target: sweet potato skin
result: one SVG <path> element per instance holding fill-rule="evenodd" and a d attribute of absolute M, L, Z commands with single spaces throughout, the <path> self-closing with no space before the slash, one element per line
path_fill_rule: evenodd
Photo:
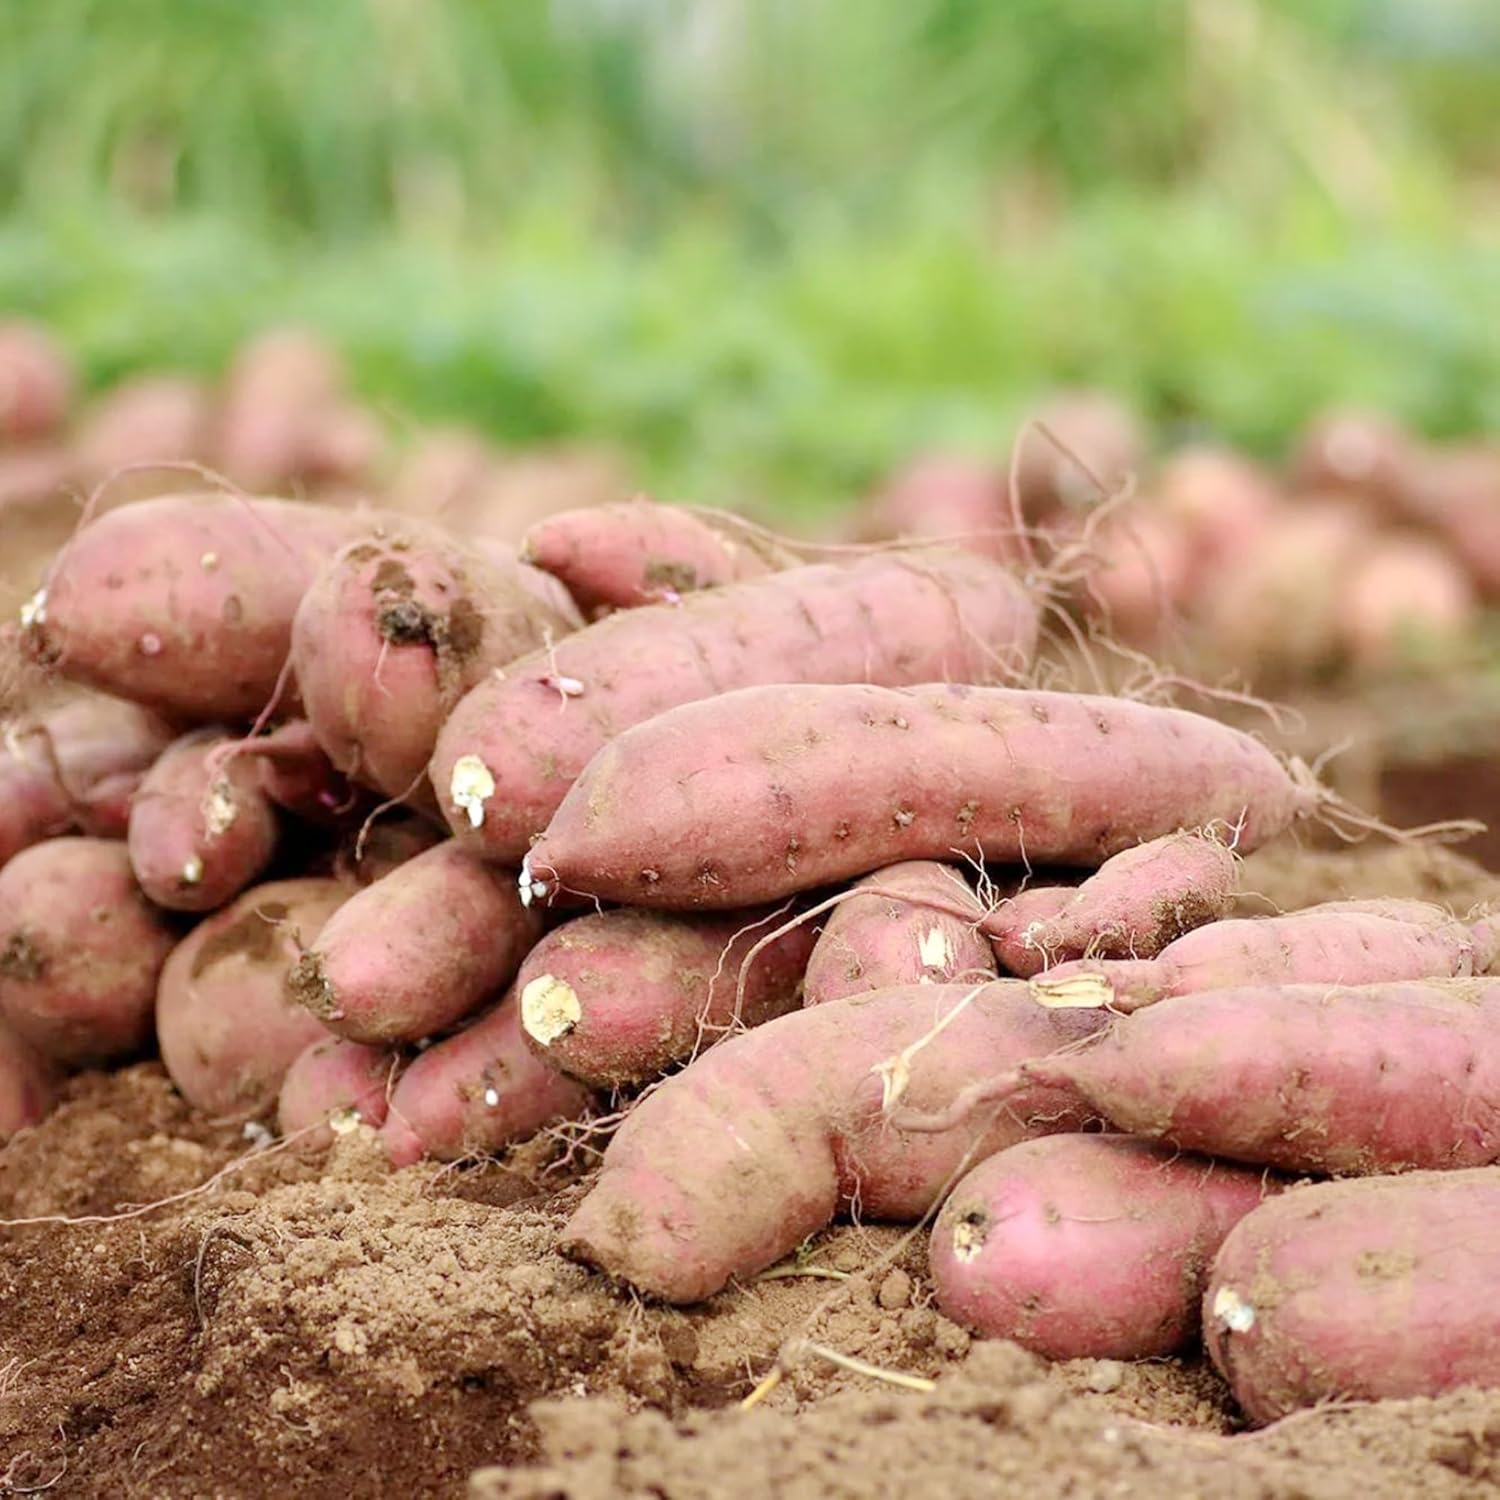
<path fill-rule="evenodd" d="M 550 1122 L 582 1117 L 593 1098 L 584 1086 L 564 1076 L 527 1046 L 521 1029 L 518 1003 L 513 989 L 492 1009 L 459 1032 L 430 1048 L 414 1061 L 397 1084 L 381 1134 L 389 1159 L 398 1169 L 428 1156 L 441 1160 L 456 1160 L 472 1155 L 493 1152 L 530 1137 Z"/>
<path fill-rule="evenodd" d="M 1166 946 L 1155 959 L 1087 959 L 1056 965 L 1038 983 L 1056 993 L 1079 976 L 1096 975 L 1107 982 L 1115 1010 L 1132 1011 L 1167 997 L 1232 987 L 1323 982 L 1358 986 L 1387 980 L 1467 977 L 1474 972 L 1475 943 L 1471 930 L 1438 907 L 1411 902 L 1335 902 L 1276 917 L 1229 919 L 1199 927 Z"/>
<path fill-rule="evenodd" d="M 286 1071 L 304 1049 L 327 1034 L 317 1020 L 285 997 L 285 975 L 304 944 L 310 943 L 350 893 L 342 883 L 318 877 L 269 882 L 245 892 L 231 905 L 202 923 L 174 949 L 163 970 L 156 1000 L 156 1029 L 163 1061 L 178 1090 L 193 1105 L 213 1115 L 260 1113 L 275 1101 Z"/>
<path fill-rule="evenodd" d="M 134 502 L 83 526 L 54 559 L 22 637 L 29 652 L 65 677 L 192 723 L 251 718 L 269 703 L 289 653 L 292 621 L 302 594 L 318 567 L 347 538 L 356 520 L 351 514 L 312 504 L 272 500 L 239 500 L 213 495 L 179 495 Z"/>
<path fill-rule="evenodd" d="M 971 986 L 896 987 L 793 1013 L 718 1046 L 638 1103 L 607 1146 L 600 1177 L 563 1232 L 562 1252 L 661 1300 L 685 1303 L 711 1296 L 735 1276 L 755 1274 L 827 1224 L 842 1205 L 857 1201 L 864 1218 L 901 1220 L 919 1219 L 962 1165 L 1031 1135 L 1082 1128 L 1092 1114 L 1050 1088 L 1010 1098 L 1007 1108 L 940 1134 L 905 1135 L 881 1122 L 882 1083 L 871 1070 L 920 1038 L 973 991 Z M 1029 1003 L 1023 985 L 999 982 L 987 986 L 913 1058 L 906 1098 L 918 1108 L 943 1104 L 970 1078 L 1075 1041 L 1108 1024 L 1098 1013 L 1048 1013 Z"/>
<path fill-rule="evenodd" d="M 66 831 L 72 825 L 72 810 L 49 767 L 29 757 L 11 753 L 0 745 L 0 869 L 22 850 Z"/>
<path fill-rule="evenodd" d="M 928 1258 L 940 1308 L 949 1318 L 985 1337 L 1008 1338 L 1049 1359 L 1093 1358 L 1138 1359 L 1170 1354 L 1197 1333 L 1200 1301 L 1213 1255 L 1235 1222 L 1260 1204 L 1271 1182 L 1264 1173 L 1163 1149 L 1121 1135 L 1061 1134 L 1021 1142 L 982 1161 L 953 1190 L 934 1223 Z"/>
<path fill-rule="evenodd" d="M 1500 1015 L 1500 980 L 1387 982 L 1350 988 L 1317 984 L 1219 990 L 1166 1000 L 1120 1019 L 1109 1033 L 1075 1055 L 1029 1061 L 1021 1071 L 1026 1078 L 1078 1094 L 1120 1130 L 1187 1150 L 1294 1172 L 1341 1175 L 1486 1165 L 1500 1158 L 1500 1051 L 1495 1042 Z"/>
<path fill-rule="evenodd" d="M 378 1130 L 387 1118 L 389 1096 L 399 1074 L 402 1058 L 394 1050 L 367 1046 L 327 1035 L 311 1043 L 293 1061 L 282 1080 L 277 1103 L 277 1125 L 281 1136 L 295 1136 L 316 1147 L 327 1147 L 334 1135 L 327 1122 L 335 1113 L 352 1112 L 365 1124 Z"/>
<path fill-rule="evenodd" d="M 1315 793 L 1295 783 L 1270 751 L 1251 737 L 1196 714 L 1127 700 L 1071 694 L 939 684 L 907 689 L 797 685 L 751 688 L 680 707 L 619 735 L 595 755 L 525 859 L 528 874 L 593 896 L 645 906 L 742 907 L 914 858 L 952 858 L 955 851 L 995 862 L 1096 866 L 1115 853 L 1186 826 L 1238 825 L 1240 850 L 1252 849 L 1315 806 Z"/>
<path fill-rule="evenodd" d="M 148 1039 L 158 976 L 177 939 L 177 932 L 139 890 L 122 841 L 60 836 L 20 852 L 0 872 L 0 1016 L 44 1056 L 69 1065 L 100 1063 L 130 1055 Z"/>
<path fill-rule="evenodd" d="M 267 867 L 277 848 L 279 824 L 275 809 L 262 790 L 260 766 L 248 756 L 227 757 L 235 742 L 229 733 L 210 730 L 190 733 L 169 746 L 144 779 L 131 805 L 127 845 L 137 880 L 151 901 L 171 911 L 202 912 L 216 910 L 245 888 Z"/>
<path fill-rule="evenodd" d="M 0 1022 L 0 1146 L 6 1144 L 14 1134 L 45 1119 L 54 1102 L 61 1072 L 8 1026 Z"/>
<path fill-rule="evenodd" d="M 1500 1314 L 1491 1291 L 1500 1275 L 1500 1180 L 1490 1168 L 1300 1186 L 1254 1210 L 1235 1227 L 1219 1250 L 1203 1304 L 1205 1339 L 1210 1355 L 1248 1416 L 1259 1424 L 1330 1399 L 1435 1397 L 1461 1386 L 1500 1387 Z"/>
<path fill-rule="evenodd" d="M 1238 874 L 1237 860 L 1224 841 L 1180 831 L 1114 855 L 1059 904 L 1055 887 L 1023 892 L 994 914 L 988 926 L 999 958 L 1009 973 L 1028 978 L 1052 963 L 1081 958 L 1152 958 L 1186 932 L 1224 917 L 1233 906 Z"/>
<path fill-rule="evenodd" d="M 516 978 L 523 1029 L 528 1043 L 546 1062 L 595 1089 L 649 1081 L 698 1049 L 717 1041 L 736 1024 L 751 1028 L 796 1007 L 816 931 L 809 922 L 791 928 L 760 952 L 746 975 L 741 1007 L 736 1018 L 741 968 L 751 949 L 783 924 L 789 914 L 761 909 L 717 918 L 690 917 L 620 908 L 575 918 L 554 929 L 530 951 Z"/>
<path fill-rule="evenodd" d="M 868 888 L 870 892 L 844 901 L 828 915 L 808 963 L 804 987 L 804 1004 L 810 1006 L 878 989 L 922 983 L 980 982 L 996 977 L 995 953 L 981 929 L 986 912 L 958 868 L 934 861 L 907 861 L 875 872 L 855 884 L 853 891 Z"/>
<path fill-rule="evenodd" d="M 411 859 L 351 898 L 327 924 L 317 940 L 297 961 L 288 975 L 289 993 L 338 1036 L 373 1045 L 419 1040 L 456 1022 L 509 982 L 542 930 L 540 912 L 522 906 L 512 872 L 481 864 L 450 839 Z"/>
<path fill-rule="evenodd" d="M 496 669 L 571 632 L 575 619 L 543 602 L 525 576 L 536 571 L 498 552 L 473 549 L 434 526 L 402 519 L 343 546 L 311 583 L 297 610 L 292 630 L 292 658 L 305 708 L 320 742 L 341 771 L 395 799 L 409 796 L 422 785 L 440 726 L 462 696 Z"/>
<path fill-rule="evenodd" d="M 757 682 L 990 680 L 1030 659 L 1038 630 L 1036 605 L 1012 574 L 985 559 L 933 548 L 866 557 L 849 565 L 808 566 L 684 597 L 680 604 L 621 611 L 574 634 L 552 651 L 536 653 L 476 688 L 459 703 L 439 736 L 431 767 L 432 781 L 454 834 L 489 859 L 519 861 L 592 756 L 619 733 L 671 708 Z M 757 904 L 757 900 L 719 902 L 724 908 Z"/>

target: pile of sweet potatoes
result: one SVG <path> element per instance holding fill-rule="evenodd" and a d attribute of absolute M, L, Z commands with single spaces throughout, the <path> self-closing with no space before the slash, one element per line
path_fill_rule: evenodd
<path fill-rule="evenodd" d="M 938 1303 L 953 1320 L 1059 1358 L 1160 1356 L 1200 1335 L 1253 1419 L 1333 1396 L 1427 1393 L 1500 1372 L 1434 1260 L 1489 1205 L 1500 1148 L 1500 994 L 1492 921 L 1410 900 L 1335 902 L 1279 916 L 1235 917 L 1241 856 L 1320 814 L 1327 797 L 1309 772 L 1214 717 L 1138 700 L 1036 686 L 1046 587 L 1031 550 L 927 543 L 837 550 L 820 562 L 723 517 L 633 500 L 551 516 L 522 539 L 371 504 L 178 491 L 104 508 L 57 549 L 14 625 L 18 650 L 51 695 L 11 715 L 0 765 L 0 1143 L 42 1119 L 69 1072 L 157 1053 L 186 1100 L 214 1116 L 275 1117 L 283 1134 L 315 1144 L 359 1122 L 377 1132 L 392 1166 L 487 1155 L 567 1121 L 604 1149 L 560 1240 L 562 1252 L 651 1297 L 691 1303 L 758 1274 L 842 1213 L 931 1226 L 930 1265 Z M 231 383 L 239 473 L 276 476 L 283 447 L 328 465 L 302 419 L 339 406 L 337 373 L 286 339 L 248 356 Z M 1117 427 L 1081 477 L 1065 455 L 1014 469 L 1028 505 L 1065 517 L 1093 479 L 1139 461 L 1127 427 Z M 1241 534 L 1208 507 L 1194 557 L 1230 556 Z M 1085 403 L 1059 412 L 1083 434 L 1100 412 Z"/>

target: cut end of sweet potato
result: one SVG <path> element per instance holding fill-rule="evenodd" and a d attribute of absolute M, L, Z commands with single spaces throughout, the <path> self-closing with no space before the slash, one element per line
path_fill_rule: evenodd
<path fill-rule="evenodd" d="M 1031 997 L 1040 1005 L 1049 1009 L 1106 1009 L 1115 999 L 1114 988 L 1103 974 L 1091 973 L 1087 974 L 1073 974 L 1058 978 L 1049 978 L 1045 973 L 1029 980 Z"/>
<path fill-rule="evenodd" d="M 576 991 L 564 981 L 550 974 L 544 974 L 530 981 L 523 989 L 520 997 L 521 1019 L 524 1030 L 542 1047 L 548 1047 L 572 1031 L 581 1019 L 582 1007 Z"/>
<path fill-rule="evenodd" d="M 1209 1315 L 1220 1330 L 1225 1332 L 1246 1333 L 1254 1327 L 1256 1320 L 1256 1310 L 1253 1304 L 1247 1301 L 1231 1286 L 1221 1286 L 1214 1295 Z"/>
<path fill-rule="evenodd" d="M 287 974 L 286 988 L 292 998 L 324 1023 L 341 1019 L 344 1014 L 336 992 L 326 975 L 321 955 L 313 949 L 300 956 Z"/>

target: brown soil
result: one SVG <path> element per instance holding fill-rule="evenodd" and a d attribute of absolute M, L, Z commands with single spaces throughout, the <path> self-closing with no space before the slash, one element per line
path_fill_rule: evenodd
<path fill-rule="evenodd" d="M 934 1311 L 923 1267 L 925 1235 L 845 1224 L 814 1240 L 791 1269 L 683 1311 L 645 1305 L 554 1254 L 555 1232 L 583 1189 L 577 1167 L 558 1164 L 551 1143 L 533 1144 L 504 1163 L 389 1173 L 365 1133 L 342 1136 L 327 1154 L 292 1145 L 249 1153 L 241 1121 L 208 1121 L 183 1104 L 155 1062 L 79 1077 L 52 1118 L 0 1151 L 0 1212 L 11 1219 L 62 1215 L 74 1220 L 0 1228 L 0 1494 L 137 1497 L 455 1496 L 496 1498 L 960 1495 L 1300 1497 L 1473 1496 L 1500 1492 L 1500 1393 L 1304 1413 L 1262 1433 L 1241 1433 L 1223 1385 L 1199 1359 L 1044 1366 L 1005 1344 L 978 1345 Z M 1268 852 L 1247 865 L 1262 900 L 1285 909 L 1338 894 L 1428 895 L 1463 909 L 1494 894 L 1495 881 L 1444 850 L 1339 854 Z M 888 1387 L 829 1363 L 802 1339 L 890 1370 L 938 1380 L 930 1394 Z M 782 1384 L 753 1412 L 734 1409 L 786 1348 L 799 1349 Z M 136 1205 L 210 1186 L 144 1213 Z"/>

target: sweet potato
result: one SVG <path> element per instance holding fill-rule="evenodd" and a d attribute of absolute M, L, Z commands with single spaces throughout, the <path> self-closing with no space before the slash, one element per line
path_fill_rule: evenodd
<path fill-rule="evenodd" d="M 1194 446 L 1177 451 L 1161 466 L 1149 490 L 1155 506 L 1180 524 L 1189 543 L 1189 596 L 1212 584 L 1223 569 L 1236 563 L 1255 547 L 1280 508 L 1280 494 L 1272 479 L 1249 460 L 1231 450 L 1209 446 Z"/>
<path fill-rule="evenodd" d="M 305 708 L 318 740 L 341 771 L 398 799 L 425 785 L 425 770 L 441 725 L 463 695 L 498 668 L 569 633 L 576 621 L 542 603 L 521 579 L 532 570 L 515 561 L 484 555 L 431 525 L 407 520 L 386 524 L 344 547 L 317 575 L 297 608 L 292 634 L 292 659 Z"/>
<path fill-rule="evenodd" d="M 1043 1089 L 1011 1097 L 1006 1108 L 938 1135 L 907 1136 L 884 1127 L 877 1067 L 925 1037 L 941 1018 L 948 1023 L 909 1058 L 908 1100 L 941 1102 L 977 1073 L 1052 1051 L 1106 1024 L 1098 1014 L 1045 1012 L 1029 1004 L 1022 985 L 998 981 L 985 987 L 954 1016 L 971 986 L 912 986 L 893 988 L 790 1014 L 717 1047 L 636 1104 L 606 1148 L 601 1175 L 564 1230 L 561 1250 L 649 1294 L 676 1303 L 710 1297 L 733 1277 L 752 1275 L 828 1224 L 840 1207 L 856 1203 L 865 1219 L 916 1220 L 928 1209 L 964 1164 L 1033 1135 L 1081 1128 L 1092 1112 L 1071 1106 L 1072 1094 Z"/>
<path fill-rule="evenodd" d="M 280 724 L 272 732 L 241 741 L 236 754 L 251 758 L 257 766 L 260 789 L 272 803 L 304 821 L 327 827 L 345 826 L 365 816 L 369 802 L 332 763 L 304 718 Z"/>
<path fill-rule="evenodd" d="M 1380 413 L 1353 408 L 1342 408 L 1324 413 L 1310 424 L 1298 444 L 1290 465 L 1293 484 L 1304 492 L 1346 492 L 1370 500 L 1386 511 L 1399 504 L 1401 495 L 1410 489 L 1418 448 L 1408 431 Z"/>
<path fill-rule="evenodd" d="M 1114 855 L 1076 889 L 1061 891 L 1045 886 L 1021 893 L 992 913 L 985 927 L 1007 972 L 1027 978 L 1058 962 L 1081 958 L 1151 958 L 1189 931 L 1225 916 L 1234 903 L 1238 870 L 1236 859 L 1225 842 L 1195 833 L 1176 832 Z"/>
<path fill-rule="evenodd" d="M 1187 1150 L 1298 1172 L 1350 1175 L 1422 1168 L 1462 1168 L 1500 1160 L 1500 1118 L 1491 1102 L 1500 1097 L 1500 980 L 1387 982 L 1348 989 L 1322 983 L 1229 989 L 1170 999 L 1120 1019 L 1110 1033 L 1084 1051 L 1026 1063 L 1015 1081 L 1074 1091 L 1121 1130 Z M 947 1111 L 930 1122 L 934 1130 L 947 1123 Z"/>
<path fill-rule="evenodd" d="M 287 1069 L 308 1046 L 328 1034 L 318 1021 L 285 995 L 286 974 L 302 949 L 317 938 L 324 925 L 349 895 L 349 888 L 335 880 L 305 878 L 265 883 L 244 893 L 233 904 L 200 924 L 172 953 L 161 976 L 156 1005 L 156 1027 L 163 1061 L 176 1087 L 190 1103 L 211 1114 L 261 1113 L 275 1100 Z"/>
<path fill-rule="evenodd" d="M 1111 634 L 1130 644 L 1151 645 L 1161 640 L 1179 623 L 1192 583 L 1192 544 L 1184 525 L 1165 512 L 1135 507 L 1104 520 L 1087 544 L 1088 562 L 1082 585 L 1083 612 L 1098 619 Z"/>
<path fill-rule="evenodd" d="M 397 1083 L 381 1133 L 390 1160 L 395 1167 L 408 1166 L 426 1155 L 448 1161 L 490 1153 L 530 1137 L 552 1121 L 581 1118 L 592 1099 L 586 1087 L 562 1074 L 531 1050 L 522 1035 L 516 994 L 511 989 L 495 1007 L 457 1033 L 420 1054 Z"/>
<path fill-rule="evenodd" d="M 143 892 L 158 905 L 171 910 L 203 912 L 216 910 L 244 889 L 266 868 L 276 850 L 279 826 L 275 808 L 262 790 L 259 765 L 250 756 L 225 757 L 235 744 L 234 736 L 209 728 L 187 734 L 166 750 L 145 778 L 132 803 L 127 837 L 131 864 Z"/>
<path fill-rule="evenodd" d="M 1251 1420 L 1263 1423 L 1321 1402 L 1438 1396 L 1462 1386 L 1500 1387 L 1500 1312 L 1491 1291 L 1500 1275 L 1500 1173 L 1488 1168 L 1298 1186 L 1241 1218 L 1218 1252 L 1203 1306 L 1205 1341 L 1214 1362 Z"/>
<path fill-rule="evenodd" d="M 289 994 L 338 1035 L 370 1045 L 419 1040 L 458 1021 L 509 982 L 542 930 L 540 914 L 521 905 L 513 872 L 480 863 L 450 839 L 404 863 L 351 898 L 328 923 L 316 942 L 301 955 L 288 976 Z"/>
<path fill-rule="evenodd" d="M 804 1004 L 810 1006 L 890 986 L 961 981 L 976 982 L 995 977 L 995 953 L 981 929 L 987 914 L 958 868 L 933 861 L 909 861 L 878 870 L 853 887 L 871 891 L 844 901 L 829 914 L 809 960 L 804 985 Z"/>
<path fill-rule="evenodd" d="M 43 1120 L 52 1108 L 60 1075 L 57 1069 L 11 1028 L 0 1022 L 0 1146 L 4 1146 L 16 1133 Z"/>
<path fill-rule="evenodd" d="M 803 975 L 817 932 L 809 923 L 796 925 L 762 949 L 740 983 L 742 965 L 753 947 L 784 923 L 787 913 L 761 909 L 711 919 L 620 909 L 580 916 L 553 930 L 536 945 L 523 963 L 515 982 L 526 1041 L 551 1065 L 596 1089 L 646 1082 L 738 1025 L 756 1026 L 799 1005 Z"/>
<path fill-rule="evenodd" d="M 1424 453 L 1415 467 L 1411 487 L 1404 499 L 1403 512 L 1406 518 L 1424 525 L 1441 537 L 1456 558 L 1463 564 L 1482 596 L 1490 602 L 1500 597 L 1500 447 L 1491 442 L 1450 446 Z"/>
<path fill-rule="evenodd" d="M 393 510 L 450 526 L 459 534 L 472 537 L 474 533 L 466 524 L 466 507 L 480 496 L 495 475 L 500 461 L 488 442 L 479 433 L 456 427 L 439 427 L 420 434 L 410 449 L 400 455 L 385 491 L 384 503 Z"/>
<path fill-rule="evenodd" d="M 1057 392 L 1029 414 L 1034 423 L 1041 423 L 1061 442 L 1061 449 L 1034 427 L 1017 439 L 1020 446 L 1015 465 L 1023 512 L 1029 521 L 1042 518 L 1059 506 L 1078 511 L 1102 500 L 1101 488 L 1115 493 L 1145 461 L 1148 445 L 1138 417 L 1118 398 L 1106 392 L 1080 389 Z"/>
<path fill-rule="evenodd" d="M 891 477 L 860 521 L 855 538 L 868 541 L 899 539 L 927 541 L 944 540 L 1006 563 L 1022 562 L 1025 553 L 1016 533 L 1016 522 L 1008 501 L 1008 484 L 1003 471 L 983 462 L 960 454 L 934 454 L 914 459 Z"/>
<path fill-rule="evenodd" d="M 1427 663 L 1434 654 L 1450 656 L 1474 638 L 1481 613 L 1475 588 L 1458 560 L 1443 545 L 1415 536 L 1392 532 L 1375 541 L 1338 583 L 1335 625 L 1344 651 L 1354 668 L 1371 673 Z"/>
<path fill-rule="evenodd" d="M 178 936 L 166 917 L 148 902 L 135 881 L 123 842 L 82 837 L 60 837 L 32 846 L 13 857 L 0 872 L 0 1017 L 45 1056 L 65 1064 L 84 1065 L 125 1057 L 148 1039 L 158 976 Z"/>
<path fill-rule="evenodd" d="M 554 882 L 586 894 L 645 906 L 737 908 L 912 859 L 951 858 L 956 852 L 996 862 L 1095 866 L 1115 853 L 1183 827 L 1235 826 L 1240 850 L 1249 851 L 1317 807 L 1319 792 L 1293 778 L 1260 741 L 1201 715 L 1124 699 L 938 684 L 905 690 L 856 685 L 755 687 L 683 706 L 620 734 L 593 758 L 525 859 L 523 884 L 543 895 Z"/>
<path fill-rule="evenodd" d="M 986 1337 L 1008 1338 L 1047 1358 L 1143 1359 L 1170 1354 L 1198 1332 L 1200 1303 L 1213 1255 L 1234 1224 L 1261 1202 L 1271 1184 L 1263 1172 L 1170 1151 L 1119 1135 L 1063 1134 L 1022 1142 L 986 1159 L 966 1175 L 943 1205 L 931 1233 L 929 1263 L 940 1309 L 954 1321 Z"/>
<path fill-rule="evenodd" d="M 1149 959 L 1086 959 L 1057 965 L 1033 982 L 1039 999 L 1046 1004 L 1108 1003 L 1115 1011 L 1132 1011 L 1166 998 L 1232 987 L 1322 982 L 1355 986 L 1389 980 L 1466 977 L 1474 972 L 1475 943 L 1469 928 L 1440 908 L 1419 902 L 1331 902 L 1282 916 L 1221 920 L 1187 933 Z"/>
<path fill-rule="evenodd" d="M 655 603 L 673 603 L 684 594 L 711 586 L 760 577 L 801 561 L 789 548 L 779 546 L 747 527 L 738 532 L 683 507 L 641 499 L 561 512 L 540 521 L 528 530 L 520 544 L 520 558 L 558 578 L 587 615 Z"/>
<path fill-rule="evenodd" d="M 72 809 L 50 768 L 18 743 L 14 748 L 0 747 L 0 868 L 23 849 L 67 831 L 73 824 Z"/>
<path fill-rule="evenodd" d="M 553 650 L 535 653 L 475 688 L 460 702 L 439 736 L 430 772 L 450 824 L 469 846 L 493 859 L 520 859 L 590 759 L 612 736 L 665 710 L 752 683 L 838 681 L 908 682 L 946 678 L 990 680 L 1028 660 L 1036 639 L 1037 606 L 1012 574 L 985 559 L 936 549 L 870 556 L 845 566 L 809 566 L 688 596 L 680 603 L 619 612 L 567 638 Z"/>
<path fill-rule="evenodd" d="M 49 334 L 35 325 L 17 319 L 0 323 L 0 444 L 43 438 L 61 426 L 66 419 L 74 390 L 74 375 L 68 360 Z"/>
<path fill-rule="evenodd" d="M 54 666 L 62 676 L 190 721 L 209 722 L 254 717 L 271 699 L 289 654 L 293 615 L 310 580 L 357 524 L 357 517 L 312 504 L 183 495 L 133 502 L 82 528 L 55 559 L 41 591 L 29 607 L 22 642 L 36 659 Z"/>
<path fill-rule="evenodd" d="M 206 461 L 210 456 L 212 407 L 208 390 L 194 379 L 172 375 L 143 375 L 123 382 L 101 397 L 81 421 L 74 445 L 81 480 L 91 488 L 126 466 L 184 461 Z M 137 499 L 181 488 L 181 475 L 164 469 L 113 478 L 107 494 L 112 501 L 126 495 Z"/>
<path fill-rule="evenodd" d="M 324 1037 L 308 1046 L 292 1063 L 282 1080 L 277 1107 L 278 1131 L 284 1136 L 297 1135 L 314 1146 L 327 1146 L 334 1136 L 329 1122 L 340 1116 L 354 1116 L 377 1131 L 387 1118 L 389 1095 L 395 1086 L 401 1063 L 401 1055 L 393 1050 L 367 1046 L 338 1038 Z"/>

